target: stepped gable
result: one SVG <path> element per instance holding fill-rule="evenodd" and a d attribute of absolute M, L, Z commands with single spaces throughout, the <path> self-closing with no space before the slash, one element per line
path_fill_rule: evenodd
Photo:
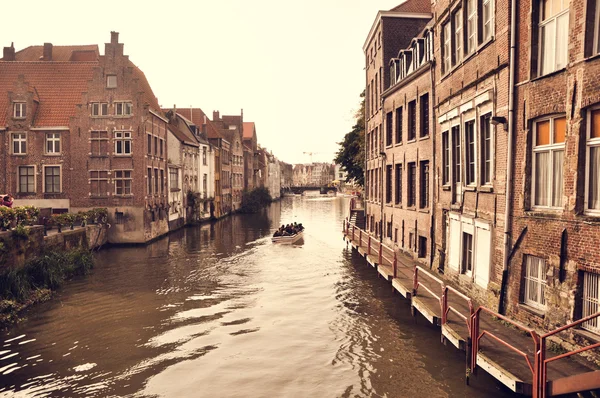
<path fill-rule="evenodd" d="M 431 6 L 431 0 L 408 0 L 389 10 L 390 11 L 394 12 L 409 13 L 432 13 Z"/>
<path fill-rule="evenodd" d="M 20 79 L 29 86 L 29 90 L 37 96 L 39 103 L 32 125 L 36 127 L 68 126 L 70 117 L 75 116 L 77 104 L 82 104 L 82 93 L 87 91 L 88 82 L 92 79 L 94 68 L 98 66 L 98 62 L 37 62 L 0 61 L 0 110 L 9 110 L 9 92 L 14 92 Z M 0 126 L 6 126 L 9 111 L 0 112 Z"/>

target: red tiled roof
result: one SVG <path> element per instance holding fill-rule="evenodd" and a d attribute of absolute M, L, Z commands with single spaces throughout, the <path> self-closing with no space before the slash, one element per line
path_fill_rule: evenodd
<path fill-rule="evenodd" d="M 255 123 L 253 122 L 243 122 L 243 139 L 251 139 L 254 137 L 255 131 Z"/>
<path fill-rule="evenodd" d="M 98 60 L 99 54 L 99 50 L 97 45 L 76 45 L 72 46 L 53 46 L 52 51 L 52 61 L 94 61 Z M 16 61 L 40 61 L 43 56 L 43 46 L 30 46 L 15 53 Z"/>
<path fill-rule="evenodd" d="M 200 108 L 182 108 L 177 110 L 177 114 L 178 113 L 198 126 L 202 126 L 206 119 L 207 131 L 207 138 L 224 138 L 218 130 L 205 114 Z"/>
<path fill-rule="evenodd" d="M 391 9 L 390 11 L 396 12 L 411 13 L 431 13 L 431 0 L 406 0 L 406 1 Z"/>
<path fill-rule="evenodd" d="M 0 126 L 7 125 L 8 91 L 14 91 L 20 75 L 24 75 L 24 81 L 28 83 L 30 88 L 39 95 L 39 107 L 32 124 L 39 127 L 62 126 L 68 126 L 70 117 L 75 115 L 76 105 L 82 103 L 82 93 L 87 91 L 88 81 L 92 79 L 93 69 L 98 66 L 98 62 L 22 62 L 14 61 L 4 62 L 0 61 L 0 111 Z"/>
<path fill-rule="evenodd" d="M 160 114 L 164 114 L 163 113 L 156 97 L 153 92 L 151 87 L 145 75 L 142 70 L 137 67 L 133 62 L 129 61 L 130 66 L 133 68 L 133 73 L 135 77 L 139 80 L 139 89 L 144 92 L 144 102 L 148 104 L 151 109 Z"/>

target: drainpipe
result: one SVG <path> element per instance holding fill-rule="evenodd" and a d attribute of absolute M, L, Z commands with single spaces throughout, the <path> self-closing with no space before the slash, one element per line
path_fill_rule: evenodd
<path fill-rule="evenodd" d="M 503 259 L 503 270 L 498 311 L 502 315 L 505 311 L 505 306 L 504 304 L 507 286 L 508 278 L 509 257 L 511 246 L 509 235 L 511 218 L 510 216 L 512 193 L 513 155 L 513 139 L 515 126 L 514 119 L 514 100 L 515 74 L 516 34 L 517 0 L 511 0 L 510 30 L 509 76 L 509 84 L 508 123 L 506 179 L 505 206 L 504 244 Z"/>

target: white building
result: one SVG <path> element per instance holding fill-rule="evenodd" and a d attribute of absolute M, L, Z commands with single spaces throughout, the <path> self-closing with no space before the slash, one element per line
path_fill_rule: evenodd
<path fill-rule="evenodd" d="M 268 159 L 267 170 L 268 168 L 267 184 L 269 191 L 273 200 L 279 199 L 281 195 L 281 170 L 279 162 L 273 154 L 267 155 Z"/>

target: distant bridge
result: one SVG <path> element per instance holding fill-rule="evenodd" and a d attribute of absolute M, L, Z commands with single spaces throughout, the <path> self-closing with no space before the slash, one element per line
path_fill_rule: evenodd
<path fill-rule="evenodd" d="M 322 194 L 326 194 L 330 191 L 336 192 L 336 194 L 338 190 L 337 187 L 319 186 L 294 186 L 284 189 L 281 190 L 284 192 L 292 192 L 295 194 L 301 194 L 305 191 L 317 191 L 317 190 Z"/>

